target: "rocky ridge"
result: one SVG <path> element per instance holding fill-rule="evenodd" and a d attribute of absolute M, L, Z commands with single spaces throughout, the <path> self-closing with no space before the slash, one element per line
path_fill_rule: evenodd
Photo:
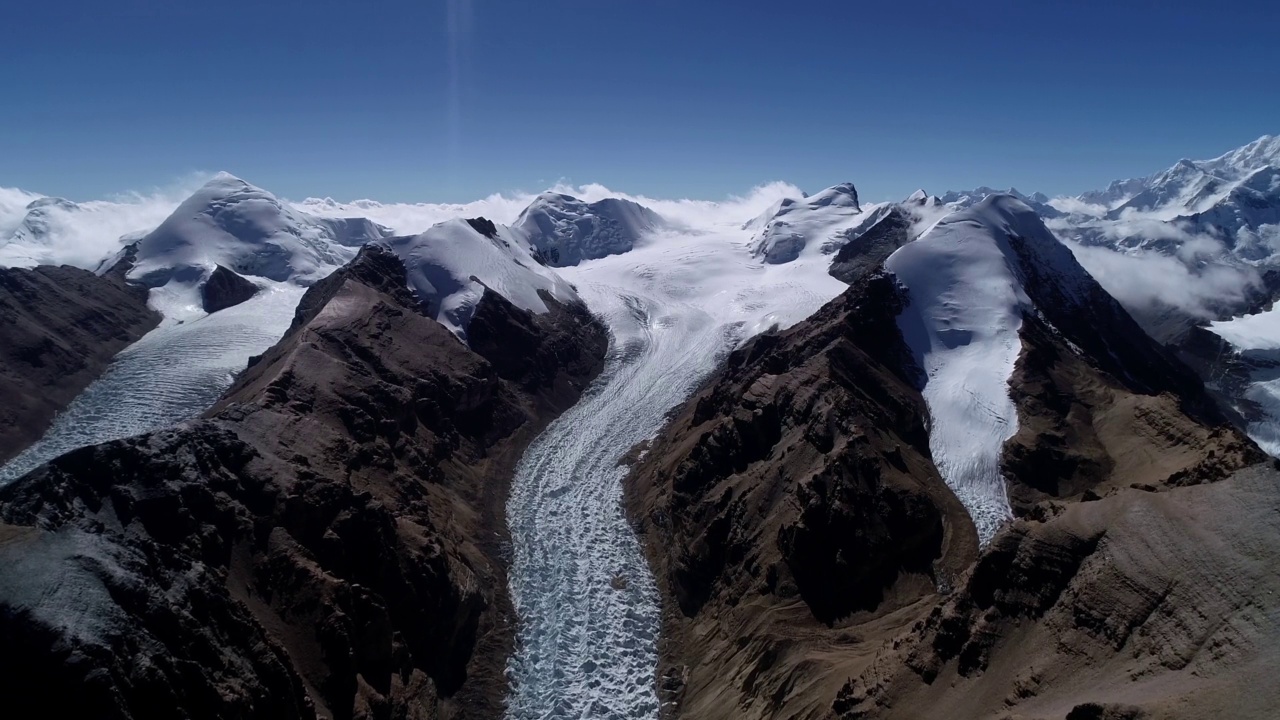
<path fill-rule="evenodd" d="M 513 627 L 502 561 L 505 485 L 523 448 L 553 416 L 572 404 L 601 366 L 608 337 L 584 309 L 545 298 L 549 311 L 538 315 L 517 308 L 496 293 L 486 292 L 473 316 L 470 348 L 423 313 L 394 254 L 370 245 L 353 262 L 308 290 L 287 335 L 252 366 L 204 417 L 167 430 L 70 452 L 0 491 L 0 633 L 6 648 L 0 682 L 12 697 L 35 682 L 48 690 L 41 710 L 52 715 L 107 717 L 492 717 L 500 714 Z"/>

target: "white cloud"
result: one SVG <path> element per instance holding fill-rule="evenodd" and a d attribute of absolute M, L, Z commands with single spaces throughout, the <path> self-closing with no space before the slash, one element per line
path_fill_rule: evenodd
<path fill-rule="evenodd" d="M 441 204 L 433 203 L 382 203 L 372 200 L 340 202 L 329 199 L 309 198 L 293 205 L 306 212 L 329 217 L 366 217 L 391 228 L 400 234 L 416 234 L 424 231 L 433 225 L 452 218 L 482 216 L 502 224 L 512 224 L 537 193 L 517 192 L 509 194 L 494 194 L 482 199 L 466 203 Z M 648 207 L 669 220 L 694 228 L 711 228 L 729 226 L 739 226 L 784 197 L 801 197 L 800 189 L 788 183 L 772 182 L 757 187 L 742 196 L 731 196 L 721 201 L 685 199 L 663 199 L 617 192 L 599 184 L 571 185 L 558 182 L 550 191 L 572 195 L 588 202 L 614 197 L 632 200 Z"/>
<path fill-rule="evenodd" d="M 1260 286 L 1259 276 L 1252 267 L 1219 263 L 1207 263 L 1197 267 L 1190 267 L 1178 258 L 1153 252 L 1124 253 L 1105 247 L 1086 246 L 1071 242 L 1067 242 L 1077 259 L 1109 293 L 1130 310 L 1156 309 L 1162 306 L 1174 307 L 1200 319 L 1214 319 L 1223 307 L 1242 304 L 1249 288 Z"/>
<path fill-rule="evenodd" d="M 26 206 L 42 196 L 14 188 L 0 187 L 0 239 L 9 237 L 19 225 L 26 213 Z"/>
<path fill-rule="evenodd" d="M 1097 217 L 1105 215 L 1108 209 L 1105 205 L 1088 203 L 1075 197 L 1054 197 L 1047 204 L 1062 212 L 1070 214 L 1080 214 Z"/>

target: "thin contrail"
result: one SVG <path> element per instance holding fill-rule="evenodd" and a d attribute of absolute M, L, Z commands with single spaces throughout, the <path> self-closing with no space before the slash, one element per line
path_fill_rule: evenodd
<path fill-rule="evenodd" d="M 447 28 L 448 76 L 447 107 L 448 159 L 450 168 L 456 167 L 461 155 L 462 78 L 464 45 L 470 27 L 471 5 L 470 0 L 447 0 Z"/>

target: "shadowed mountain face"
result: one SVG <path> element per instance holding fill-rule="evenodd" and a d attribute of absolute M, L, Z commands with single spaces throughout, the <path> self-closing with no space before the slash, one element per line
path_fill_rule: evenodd
<path fill-rule="evenodd" d="M 98 276 L 90 272 L 67 266 L 43 266 L 32 269 L 0 269 L 0 464 L 41 437 L 57 413 L 106 369 L 115 355 L 158 324 L 161 316 L 148 308 L 146 290 L 125 284 L 121 272 Z"/>
<path fill-rule="evenodd" d="M 581 308 L 545 299 L 550 311 L 534 316 L 488 291 L 475 311 L 471 348 L 422 312 L 398 259 L 388 251 L 367 246 L 353 263 L 309 289 L 286 336 L 252 366 L 203 418 L 155 433 L 74 451 L 20 479 L 0 493 L 0 638 L 7 650 L 0 662 L 0 684 L 11 696 L 36 683 L 50 691 L 43 709 L 51 715 L 93 717 L 491 717 L 500 715 L 512 626 L 502 556 L 506 484 L 525 445 L 558 413 L 572 404 L 600 367 L 608 340 L 602 327 Z"/>

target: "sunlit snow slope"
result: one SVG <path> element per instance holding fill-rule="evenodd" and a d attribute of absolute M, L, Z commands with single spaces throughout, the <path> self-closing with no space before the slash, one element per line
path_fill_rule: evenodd
<path fill-rule="evenodd" d="M 847 287 L 825 273 L 829 257 L 814 257 L 780 265 L 767 265 L 750 257 L 750 232 L 741 229 L 740 219 L 704 233 L 661 232 L 649 236 L 633 250 L 560 270 L 592 309 L 607 321 L 614 337 L 606 369 L 583 400 L 553 424 L 527 451 L 513 484 L 508 513 L 515 553 L 509 581 L 520 622 L 516 652 L 510 662 L 509 715 L 513 718 L 657 718 L 658 710 L 654 681 L 659 610 L 657 592 L 635 536 L 622 515 L 620 482 L 626 470 L 617 464 L 626 451 L 659 431 L 668 411 L 689 396 L 726 353 L 742 339 L 773 326 L 787 326 L 805 318 Z"/>
<path fill-rule="evenodd" d="M 909 291 L 910 304 L 899 318 L 899 326 L 926 377 L 922 392 L 930 413 L 930 449 L 940 473 L 969 511 L 977 527 L 981 543 L 988 541 L 1011 512 L 1000 466 L 1003 444 L 1017 431 L 1017 414 L 1007 386 L 1021 349 L 1022 308 L 1031 304 L 1014 272 L 1016 262 L 1005 238 L 1012 204 L 1026 207 L 1010 196 L 994 196 L 969 209 L 948 215 L 919 239 L 896 250 L 885 265 Z"/>

